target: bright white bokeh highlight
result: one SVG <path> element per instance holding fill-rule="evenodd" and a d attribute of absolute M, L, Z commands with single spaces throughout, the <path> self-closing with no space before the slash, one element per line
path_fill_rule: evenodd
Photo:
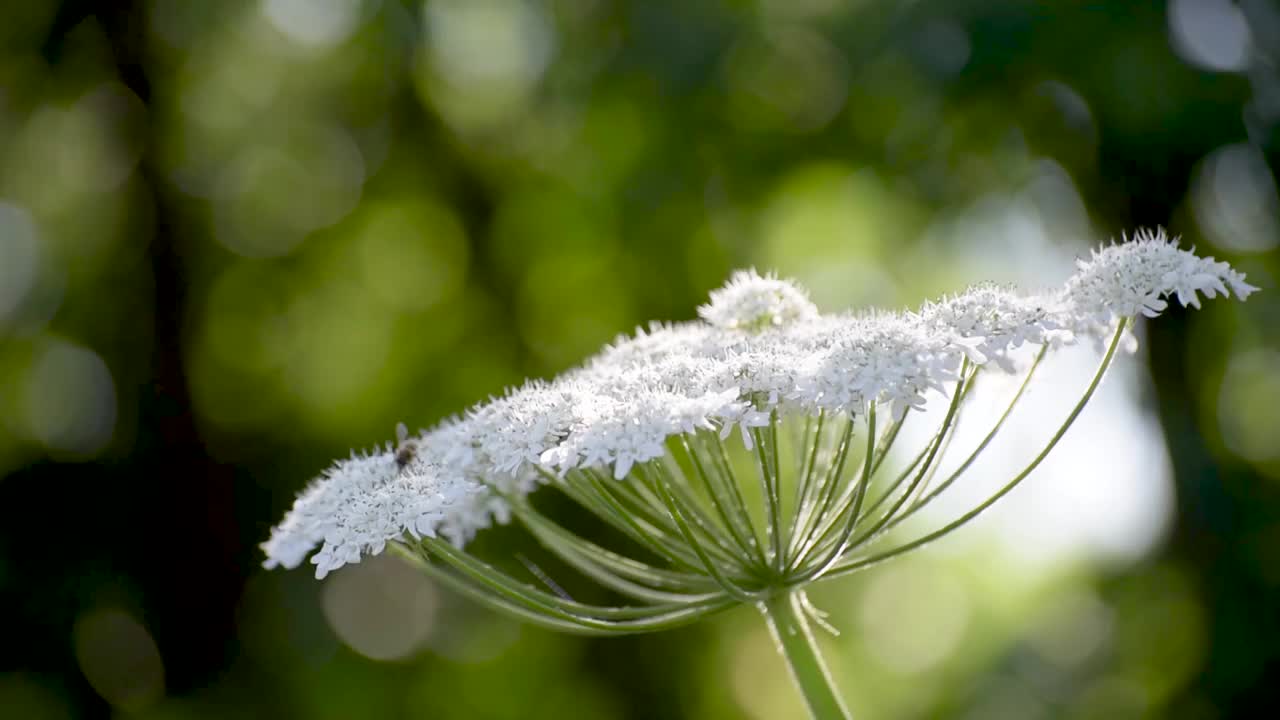
<path fill-rule="evenodd" d="M 1262 152 L 1255 146 L 1241 143 L 1221 147 L 1206 156 L 1197 170 L 1192 193 L 1192 206 L 1198 223 L 1205 235 L 1218 247 L 1241 253 L 1264 252 L 1275 248 L 1280 241 L 1280 199 L 1272 172 Z"/>
<path fill-rule="evenodd" d="M 395 660 L 407 658 L 419 650 L 426 641 L 434 625 L 440 601 L 435 587 L 423 573 L 399 558 L 383 555 L 369 558 L 363 562 L 342 568 L 325 584 L 322 599 L 323 612 L 333 630 L 344 643 L 356 652 L 375 660 Z"/>
<path fill-rule="evenodd" d="M 438 69 L 452 81 L 462 86 L 468 83 L 525 85 L 534 81 L 541 75 L 552 55 L 554 44 L 551 28 L 546 18 L 529 3 L 518 0 L 448 0 L 428 4 L 426 8 L 427 32 L 432 56 Z"/>
<path fill-rule="evenodd" d="M 84 458 L 92 457 L 105 448 L 112 438 L 117 418 L 117 397 L 112 376 L 104 360 L 92 350 L 63 340 L 51 340 L 37 350 L 26 373 L 23 407 L 28 432 L 48 450 L 54 453 Z"/>
<path fill-rule="evenodd" d="M 115 708 L 126 712 L 141 710 L 163 697 L 165 686 L 163 662 L 157 646 L 150 633 L 138 620 L 125 611 L 113 608 L 92 610 L 78 618 L 73 629 L 74 652 L 81 671 L 94 690 Z"/>
<path fill-rule="evenodd" d="M 927 671 L 940 664 L 959 648 L 970 622 L 972 605 L 969 591 L 960 580 L 947 573 L 916 563 L 901 563 L 885 567 L 868 576 L 866 589 L 861 596 L 858 611 L 858 633 L 875 659 L 886 668 L 898 674 L 911 675 Z"/>
<path fill-rule="evenodd" d="M 514 117 L 526 107 L 555 53 L 556 43 L 553 22 L 539 5 L 523 0 L 443 0 L 426 4 L 423 11 L 426 41 L 419 59 L 420 90 L 447 122 L 461 131 L 488 127 Z"/>
<path fill-rule="evenodd" d="M 264 0 L 261 7 L 263 14 L 277 30 L 294 42 L 305 47 L 327 48 L 345 41 L 355 30 L 363 13 L 364 0 Z"/>
<path fill-rule="evenodd" d="M 40 247 L 35 223 L 28 212 L 16 205 L 0 200 L 0 327 L 4 327 L 9 319 L 18 314 L 26 299 L 37 283 L 40 266 Z"/>
<path fill-rule="evenodd" d="M 1208 70 L 1230 72 L 1242 71 L 1248 67 L 1252 46 L 1251 34 L 1246 18 L 1238 6 L 1228 0 L 1171 0 L 1168 11 L 1168 19 L 1170 38 L 1174 48 L 1181 57 L 1189 63 Z"/>
<path fill-rule="evenodd" d="M 1280 459 L 1280 444 L 1275 436 L 1280 425 L 1280 352 L 1270 349 L 1255 349 L 1233 355 L 1226 369 L 1219 391 L 1217 416 L 1223 441 L 1232 452 L 1250 461 L 1258 463 L 1272 462 Z"/>

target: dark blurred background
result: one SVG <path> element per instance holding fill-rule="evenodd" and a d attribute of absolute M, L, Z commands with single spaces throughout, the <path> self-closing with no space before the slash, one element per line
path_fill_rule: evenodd
<path fill-rule="evenodd" d="M 1150 439 L 1172 460 L 1172 509 L 1158 537 L 1121 561 L 1080 552 L 1028 575 L 980 553 L 928 554 L 890 583 L 855 577 L 822 595 L 842 636 L 824 641 L 858 718 L 1273 718 L 1280 706 L 1280 219 L 1275 166 L 1280 119 L 1280 9 L 1270 0 L 1113 1 L 609 0 L 6 0 L 0 4 L 0 716 L 7 718 L 788 718 L 800 708 L 758 619 L 743 610 L 683 631 L 594 642 L 520 627 L 448 595 L 394 562 L 371 560 L 317 584 L 308 570 L 263 572 L 257 547 L 309 477 L 351 448 L 389 440 L 396 421 L 424 427 L 528 376 L 551 376 L 649 318 L 685 319 L 732 268 L 752 264 L 801 278 L 828 310 L 859 304 L 900 306 L 983 279 L 1020 279 L 1041 254 L 1074 256 L 1129 227 L 1163 225 L 1204 253 L 1231 260 L 1265 290 L 1244 304 L 1212 303 L 1200 314 L 1174 310 L 1146 330 L 1134 412 L 1159 419 Z"/>

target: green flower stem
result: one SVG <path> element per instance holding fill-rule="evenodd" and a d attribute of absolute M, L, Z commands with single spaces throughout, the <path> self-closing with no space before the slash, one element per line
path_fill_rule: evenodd
<path fill-rule="evenodd" d="M 813 720 L 848 720 L 851 716 L 840 697 L 818 649 L 802 605 L 804 598 L 802 590 L 775 595 L 757 606 L 765 616 L 778 651 L 787 662 L 792 679 L 803 697 Z"/>

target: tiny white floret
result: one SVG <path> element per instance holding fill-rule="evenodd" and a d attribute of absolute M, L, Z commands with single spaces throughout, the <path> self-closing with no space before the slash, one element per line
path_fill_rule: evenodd
<path fill-rule="evenodd" d="M 806 292 L 792 281 L 779 279 L 773 275 L 761 276 L 753 269 L 734 272 L 726 285 L 710 293 L 710 302 L 698 308 L 699 316 L 715 327 L 753 332 L 811 320 L 819 315 L 816 306 L 810 301 Z"/>

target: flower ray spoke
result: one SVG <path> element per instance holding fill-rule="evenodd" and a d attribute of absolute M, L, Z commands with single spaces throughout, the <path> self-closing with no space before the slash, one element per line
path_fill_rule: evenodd
<path fill-rule="evenodd" d="M 531 610 L 545 612 L 555 617 L 598 629 L 613 629 L 617 622 L 650 620 L 669 616 L 671 612 L 689 611 L 718 606 L 725 600 L 717 598 L 690 603 L 674 603 L 624 607 L 596 606 L 567 599 L 519 581 L 440 540 L 427 538 L 422 543 L 428 554 L 442 560 L 455 570 L 506 599 Z"/>
<path fill-rule="evenodd" d="M 677 502 L 670 493 L 666 485 L 661 479 L 655 483 L 656 490 L 668 507 L 674 520 L 679 526 L 692 548 L 702 562 L 709 575 L 718 583 L 725 593 L 739 601 L 749 601 L 754 597 L 754 593 L 747 589 L 740 586 L 729 577 L 724 568 L 720 568 L 706 553 L 695 537 Z"/>
<path fill-rule="evenodd" d="M 527 623 L 547 629 L 578 634 L 603 636 L 611 633 L 607 630 L 596 628 L 531 609 L 519 603 L 512 602 L 457 574 L 434 564 L 403 546 L 392 543 L 391 548 L 429 577 L 454 591 L 495 611 Z"/>
<path fill-rule="evenodd" d="M 949 488 L 958 478 L 962 476 L 994 439 L 1002 428 L 1029 386 L 1031 380 L 1050 348 L 1044 345 L 1038 352 L 1017 390 L 992 428 L 977 446 L 958 467 L 949 474 L 947 479 L 912 503 L 906 511 L 892 520 L 885 530 L 892 529 L 925 507 Z"/>
<path fill-rule="evenodd" d="M 914 490 L 904 494 L 904 501 L 908 501 L 907 508 L 914 506 L 927 493 L 934 478 L 940 471 L 957 434 L 958 429 L 964 417 L 967 406 L 964 402 L 975 386 L 982 368 L 975 368 L 963 386 L 964 395 L 961 399 L 950 428 L 941 439 L 941 444 L 935 458 L 930 462 L 922 482 Z M 882 531 L 886 530 L 896 519 L 900 518 L 902 513 L 896 512 L 890 514 L 889 522 Z M 958 386 L 957 392 L 961 391 Z"/>
<path fill-rule="evenodd" d="M 827 415 L 825 411 L 820 410 L 816 418 L 806 418 L 804 439 L 798 447 L 801 460 L 798 472 L 799 480 L 796 484 L 795 499 L 788 534 L 787 557 L 794 558 L 802 539 L 804 530 L 817 499 L 814 493 L 820 493 L 825 486 L 814 481 L 815 473 L 823 443 L 823 432 Z"/>
<path fill-rule="evenodd" d="M 838 577 L 863 569 L 918 549 L 965 525 L 1011 491 L 1036 469 L 1066 433 L 1092 397 L 1112 361 L 1127 328 L 1123 319 L 1118 325 L 1111 342 L 1091 382 L 1064 422 L 1041 451 L 1028 466 L 988 499 L 956 520 L 933 532 L 893 549 L 860 559 L 853 559 L 833 566 L 824 578 Z"/>
<path fill-rule="evenodd" d="M 851 546 L 856 546 L 872 537 L 888 523 L 906 502 L 916 488 L 922 481 L 931 468 L 940 458 L 940 452 L 947 438 L 955 429 L 955 422 L 959 409 L 965 398 L 971 385 L 971 380 L 964 380 L 964 371 L 968 366 L 967 359 L 961 370 L 961 379 L 954 391 L 941 427 L 934 438 L 922 463 L 917 467 L 914 478 L 888 510 L 880 515 L 879 519 L 874 522 L 871 527 L 852 541 Z M 892 489 L 881 496 L 877 505 L 883 504 L 892 494 Z M 868 518 L 876 511 L 874 507 L 868 510 Z M 850 524 L 855 525 L 858 520 L 856 514 Z"/>
<path fill-rule="evenodd" d="M 743 560 L 744 566 L 750 566 L 754 557 L 761 557 L 760 567 L 764 567 L 763 556 L 759 556 L 759 548 L 747 513 L 744 506 L 736 504 L 730 492 L 726 490 L 726 483 L 736 483 L 736 478 L 722 478 L 718 469 L 714 468 L 715 462 L 707 463 L 690 444 L 698 440 L 686 434 L 681 436 L 677 445 L 703 485 L 722 524 L 727 529 Z"/>
<path fill-rule="evenodd" d="M 721 522 L 707 510 L 705 501 L 699 497 L 674 461 L 666 458 L 651 463 L 648 467 L 658 479 L 665 481 L 667 488 L 676 499 L 701 540 L 710 542 L 712 551 L 723 560 L 745 567 L 750 566 L 751 562 L 749 552 L 734 540 Z M 649 483 L 639 483 L 640 487 L 647 487 L 652 484 L 652 478 Z M 639 471 L 646 472 L 646 468 L 642 467 Z"/>
<path fill-rule="evenodd" d="M 772 568 L 779 572 L 784 564 L 781 511 L 781 504 L 778 471 L 777 419 L 776 412 L 771 412 L 769 424 L 766 429 L 752 429 L 754 442 L 755 454 L 765 505 L 765 526 L 769 549 L 769 561 Z"/>
<path fill-rule="evenodd" d="M 577 478 L 578 483 L 569 478 L 560 486 L 562 491 L 646 549 L 671 563 L 675 567 L 685 571 L 700 572 L 697 558 L 677 539 L 668 535 L 660 528 L 652 526 L 630 515 L 602 486 L 602 481 L 585 474 Z"/>
<path fill-rule="evenodd" d="M 652 597 L 665 596 L 668 600 L 683 599 L 701 599 L 715 594 L 715 585 L 704 576 L 658 568 L 609 550 L 578 536 L 538 513 L 526 504 L 513 507 L 517 517 L 543 545 L 570 564 L 589 574 L 604 573 L 630 588 L 646 592 Z"/>
<path fill-rule="evenodd" d="M 833 563 L 837 561 L 843 552 L 856 525 L 859 512 L 871 472 L 871 467 L 874 457 L 876 435 L 875 431 L 876 419 L 876 408 L 873 403 L 868 412 L 867 419 L 867 445 L 864 457 L 863 481 L 859 492 L 851 510 L 850 518 L 833 550 L 826 555 L 810 569 L 802 572 L 802 579 L 809 580 L 821 574 Z"/>
<path fill-rule="evenodd" d="M 829 487 L 805 540 L 798 553 L 799 557 L 808 557 L 816 547 L 832 540 L 832 534 L 839 529 L 841 520 L 852 508 L 859 492 L 865 492 L 863 484 L 874 478 L 896 440 L 906 416 L 894 420 L 887 431 L 877 442 L 871 466 L 860 465 L 855 473 L 846 481 L 842 482 L 845 455 L 841 458 L 828 482 Z M 833 511 L 832 502 L 836 497 L 840 497 Z M 793 567 L 797 566 L 799 562 L 793 562 Z"/>
<path fill-rule="evenodd" d="M 829 511 L 831 502 L 840 490 L 844 473 L 844 469 L 856 424 L 853 416 L 844 418 L 844 428 L 841 432 L 831 459 L 823 475 L 823 481 L 815 485 L 816 492 L 802 499 L 797 508 L 792 540 L 790 569 L 794 569 L 808 549 L 813 539 L 813 534 Z"/>
<path fill-rule="evenodd" d="M 728 456 L 728 452 L 721 437 L 713 433 L 708 441 L 714 448 L 711 454 L 712 465 L 718 468 L 719 476 L 727 482 L 727 497 L 731 502 L 735 512 L 745 524 L 745 529 L 749 531 L 750 542 L 761 567 L 767 567 L 769 563 L 766 547 L 768 541 L 765 533 L 754 520 Z"/>
<path fill-rule="evenodd" d="M 840 546 L 843 542 L 840 538 L 848 536 L 856 527 L 860 518 L 874 516 L 876 512 L 902 485 L 918 469 L 922 474 L 928 466 L 928 460 L 947 432 L 950 425 L 951 411 L 962 397 L 958 387 L 949 406 L 947 417 L 936 432 L 908 465 L 903 469 L 880 495 L 861 513 L 854 513 L 854 508 L 862 502 L 870 483 L 864 482 L 852 489 L 858 492 L 846 492 L 846 496 L 820 527 L 820 532 L 815 532 L 815 539 L 809 543 L 806 556 L 827 554 L 832 548 Z M 862 476 L 866 477 L 869 469 L 874 478 L 874 465 L 863 469 Z"/>
<path fill-rule="evenodd" d="M 716 536 L 711 529 L 701 524 L 703 518 L 698 511 L 687 504 L 683 495 L 674 496 L 674 500 L 684 513 L 679 519 L 672 514 L 666 496 L 658 490 L 653 474 L 661 474 L 661 468 L 654 463 L 648 463 L 633 468 L 634 482 L 625 487 L 620 483 L 603 478 L 598 479 L 597 484 L 605 492 L 616 492 L 619 499 L 626 498 L 633 509 L 636 503 L 652 502 L 639 511 L 651 524 L 660 525 L 665 533 L 688 547 L 687 529 L 698 545 L 693 554 L 701 564 L 703 554 L 714 560 L 726 573 L 740 577 L 744 575 L 741 569 L 745 567 L 732 550 L 722 545 L 722 538 Z M 643 488 L 643 497 L 633 491 L 638 488 Z M 668 483 L 665 487 L 667 493 L 673 493 Z M 688 525 L 681 525 L 682 519 Z"/>

